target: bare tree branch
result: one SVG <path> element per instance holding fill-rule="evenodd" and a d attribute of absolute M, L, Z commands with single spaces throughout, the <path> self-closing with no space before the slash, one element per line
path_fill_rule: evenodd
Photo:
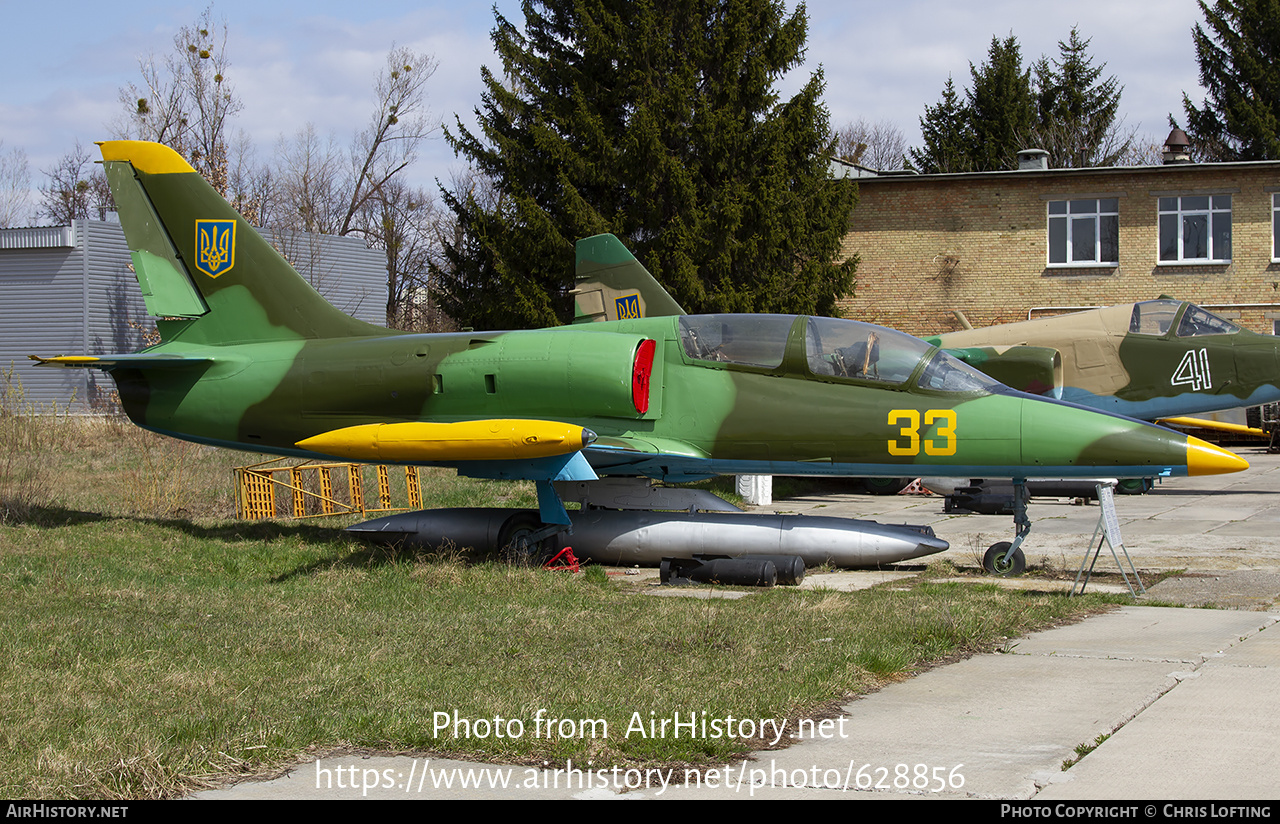
<path fill-rule="evenodd" d="M 342 180 L 344 163 L 341 151 L 331 136 L 327 141 L 318 135 L 313 124 L 308 123 L 290 140 L 282 139 L 277 148 L 278 192 L 278 210 L 273 219 L 273 225 L 311 232 L 336 234 L 344 219 L 343 210 L 348 197 Z"/>
<path fill-rule="evenodd" d="M 904 133 L 888 119 L 870 123 L 862 117 L 835 132 L 836 156 L 843 160 L 877 170 L 895 170 L 903 168 L 907 148 Z"/>
<path fill-rule="evenodd" d="M 127 114 L 124 124 L 115 126 L 117 136 L 164 143 L 179 152 L 223 195 L 227 195 L 228 151 L 225 134 L 228 119 L 244 108 L 227 78 L 229 63 L 226 50 L 227 24 L 214 25 L 210 5 L 194 25 L 182 27 L 174 37 L 174 51 L 160 62 L 152 55 L 138 61 L 144 87 L 130 84 L 120 90 L 120 101 Z"/>
<path fill-rule="evenodd" d="M 41 216 L 49 219 L 53 225 L 69 225 L 73 220 L 86 219 L 104 220 L 107 212 L 115 208 L 105 176 L 102 171 L 91 163 L 89 152 L 77 141 L 74 149 L 61 157 L 53 169 L 41 171 L 49 180 L 41 189 Z"/>
<path fill-rule="evenodd" d="M 416 159 L 418 146 L 441 124 L 430 116 L 426 106 L 426 84 L 437 68 L 437 62 L 433 57 L 401 47 L 392 49 L 388 55 L 386 68 L 375 83 L 376 108 L 368 127 L 357 135 L 351 154 L 353 174 L 348 203 L 338 233 L 344 235 L 357 230 L 352 224 L 368 200 L 376 196 L 381 187 Z"/>
<path fill-rule="evenodd" d="M 30 189 L 31 183 L 29 167 L 25 152 L 20 148 L 15 148 L 6 153 L 0 153 L 0 228 L 8 228 L 23 225 L 31 219 L 30 208 Z M 4 142 L 0 141 L 0 151 Z"/>

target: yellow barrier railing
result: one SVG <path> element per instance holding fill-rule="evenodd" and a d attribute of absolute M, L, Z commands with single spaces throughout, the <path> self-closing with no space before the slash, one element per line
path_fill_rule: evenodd
<path fill-rule="evenodd" d="M 271 466 L 285 459 L 280 458 L 253 465 L 235 468 L 238 516 L 243 519 L 320 517 L 329 515 L 413 510 L 422 508 L 421 481 L 416 466 L 404 466 L 407 507 L 394 507 L 389 468 L 384 465 L 376 465 L 377 485 L 377 508 L 367 507 L 365 503 L 363 463 L 307 463 L 284 466 Z M 276 491 L 289 490 L 284 501 L 277 501 Z"/>

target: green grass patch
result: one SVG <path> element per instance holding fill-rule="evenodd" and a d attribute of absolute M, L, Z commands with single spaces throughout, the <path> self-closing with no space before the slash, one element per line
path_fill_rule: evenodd
<path fill-rule="evenodd" d="M 1063 761 L 1061 767 L 1061 771 L 1067 771 L 1073 766 L 1103 743 L 1110 737 L 1111 733 L 1099 734 L 1092 743 L 1084 743 L 1077 745 L 1074 749 L 1075 755 Z"/>

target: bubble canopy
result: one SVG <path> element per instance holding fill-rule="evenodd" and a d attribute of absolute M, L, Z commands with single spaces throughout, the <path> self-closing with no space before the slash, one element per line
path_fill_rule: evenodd
<path fill-rule="evenodd" d="M 805 316 L 716 314 L 680 316 L 679 333 L 684 352 L 691 360 L 734 366 L 802 373 L 817 379 L 871 383 L 886 386 L 915 386 L 928 390 L 971 394 L 1008 391 L 1003 385 L 925 341 L 895 330 L 851 320 Z M 789 341 L 803 335 L 803 357 L 788 361 Z"/>
<path fill-rule="evenodd" d="M 1158 336 L 1166 336 L 1185 303 L 1168 298 L 1134 303 L 1129 328 L 1130 333 Z M 1201 307 L 1191 304 L 1185 304 L 1186 308 L 1177 326 L 1176 337 L 1189 337 L 1237 334 L 1240 330 L 1239 326 Z"/>

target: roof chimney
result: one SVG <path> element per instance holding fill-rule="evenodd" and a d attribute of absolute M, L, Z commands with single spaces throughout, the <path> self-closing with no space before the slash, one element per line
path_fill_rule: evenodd
<path fill-rule="evenodd" d="M 1034 149 L 1025 149 L 1017 151 L 1018 165 L 1019 170 L 1048 170 L 1048 162 L 1049 152 L 1045 150 L 1032 148 Z"/>
<path fill-rule="evenodd" d="M 1163 163 L 1167 165 L 1191 163 L 1189 151 L 1190 141 L 1184 131 L 1178 128 L 1174 128 L 1167 137 L 1163 152 Z"/>

